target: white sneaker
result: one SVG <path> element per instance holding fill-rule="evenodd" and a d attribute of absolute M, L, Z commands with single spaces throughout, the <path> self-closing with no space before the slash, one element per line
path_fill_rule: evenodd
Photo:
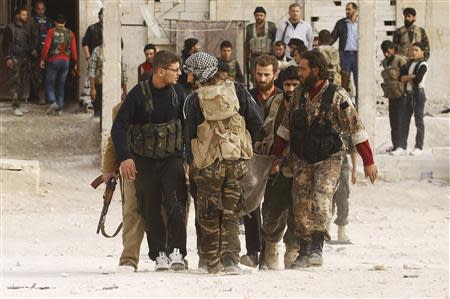
<path fill-rule="evenodd" d="M 136 272 L 136 270 L 134 266 L 126 264 L 122 265 L 119 265 L 116 270 L 116 273 L 131 273 Z"/>
<path fill-rule="evenodd" d="M 156 258 L 155 263 L 155 271 L 164 271 L 169 270 L 170 264 L 169 258 L 167 256 L 165 252 L 159 252 L 159 256 Z"/>
<path fill-rule="evenodd" d="M 170 263 L 170 269 L 177 271 L 184 270 L 186 269 L 186 266 L 185 261 L 182 256 L 179 249 L 178 248 L 174 248 L 173 252 L 169 255 Z"/>
<path fill-rule="evenodd" d="M 410 155 L 414 156 L 418 156 L 422 154 L 423 152 L 424 151 L 418 148 L 414 148 L 414 149 L 411 153 L 410 151 Z"/>
<path fill-rule="evenodd" d="M 13 113 L 15 116 L 22 117 L 24 115 L 20 108 L 15 108 L 14 110 L 13 108 Z"/>
<path fill-rule="evenodd" d="M 46 112 L 48 114 L 50 114 L 58 110 L 59 106 L 55 103 L 52 103 L 48 108 Z"/>
<path fill-rule="evenodd" d="M 389 146 L 386 150 L 386 153 L 391 153 L 394 149 L 394 147 L 393 146 Z"/>
<path fill-rule="evenodd" d="M 399 147 L 389 153 L 392 154 L 390 155 L 397 156 L 406 155 L 406 150 L 402 149 L 404 148 Z"/>
<path fill-rule="evenodd" d="M 21 108 L 20 108 L 23 113 L 28 113 L 29 111 L 29 109 L 25 106 L 21 106 Z"/>

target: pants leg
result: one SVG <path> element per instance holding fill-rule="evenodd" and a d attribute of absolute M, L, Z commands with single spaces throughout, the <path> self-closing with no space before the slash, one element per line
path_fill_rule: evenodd
<path fill-rule="evenodd" d="M 220 250 L 219 246 L 221 230 L 220 225 L 220 214 L 218 208 L 219 200 L 222 195 L 222 188 L 225 177 L 225 170 L 221 171 L 219 162 L 198 171 L 195 177 L 195 179 L 197 186 L 197 194 L 198 198 L 197 202 L 198 210 L 198 220 L 201 230 L 201 250 L 208 263 L 208 268 L 214 268 L 220 263 Z"/>
<path fill-rule="evenodd" d="M 337 225 L 343 226 L 348 224 L 349 200 L 348 202 L 350 191 L 349 183 L 350 177 L 350 166 L 349 161 L 347 155 L 345 155 L 341 169 L 339 180 L 339 184 L 337 189 L 333 196 L 333 205 L 336 205 L 337 211 L 337 217 L 334 222 Z"/>
<path fill-rule="evenodd" d="M 136 191 L 134 183 L 126 180 L 124 180 L 123 185 L 124 198 L 122 203 L 123 225 L 122 237 L 123 249 L 120 259 L 119 264 L 123 264 L 127 262 L 131 263 L 137 267 L 139 260 L 140 249 L 144 234 L 144 222 L 141 216 L 138 212 L 138 204 L 136 195 Z"/>
<path fill-rule="evenodd" d="M 425 93 L 423 89 L 420 89 L 414 92 L 414 113 L 415 123 L 417 131 L 415 140 L 415 148 L 422 149 L 423 149 L 424 138 L 425 132 L 424 119 L 424 105 L 425 107 L 426 98 Z"/>
<path fill-rule="evenodd" d="M 40 67 L 40 57 L 38 58 L 33 58 L 31 62 L 31 66 L 30 87 L 30 99 L 34 99 L 39 101 L 40 96 L 39 91 L 40 93 L 40 88 L 42 84 L 44 76 L 44 72 Z"/>
<path fill-rule="evenodd" d="M 409 132 L 409 130 L 411 119 L 413 112 L 413 102 L 412 95 L 408 93 L 402 102 L 401 107 L 400 121 L 401 125 L 401 142 L 400 147 L 406 150 L 407 148 L 407 143 Z"/>
<path fill-rule="evenodd" d="M 201 247 L 201 228 L 198 217 L 199 217 L 198 212 L 198 202 L 197 189 L 197 185 L 194 179 L 190 178 L 190 192 L 194 202 L 195 214 L 195 219 L 196 239 L 197 251 L 200 258 L 203 258 L 203 255 Z"/>
<path fill-rule="evenodd" d="M 398 98 L 396 99 L 389 99 L 389 118 L 391 130 L 391 139 L 394 150 L 395 149 L 400 146 L 401 140 L 400 142 L 401 137 L 400 126 L 400 113 L 402 102 L 402 98 Z"/>
<path fill-rule="evenodd" d="M 173 252 L 174 248 L 178 248 L 183 257 L 187 255 L 186 246 L 186 220 L 187 198 L 187 192 L 185 182 L 185 177 L 184 173 L 183 162 L 181 158 L 175 157 L 167 160 L 161 163 L 161 167 L 158 172 L 161 176 L 161 180 L 163 192 L 163 206 L 165 211 L 167 222 L 167 253 L 169 254 Z"/>
<path fill-rule="evenodd" d="M 94 103 L 93 101 L 94 112 L 94 116 L 101 116 L 102 106 L 102 84 L 96 84 L 96 97 Z"/>
<path fill-rule="evenodd" d="M 57 101 L 57 99 L 55 89 L 55 84 L 58 72 L 57 71 L 57 67 L 56 62 L 49 62 L 48 61 L 46 70 L 47 70 L 45 81 L 45 89 L 47 98 L 50 104 L 58 102 Z"/>
<path fill-rule="evenodd" d="M 222 258 L 226 256 L 231 257 L 236 264 L 239 263 L 240 242 L 239 237 L 239 226 L 240 220 L 238 214 L 238 205 L 242 195 L 242 190 L 239 183 L 247 170 L 247 166 L 245 162 L 241 161 L 223 161 L 223 165 L 225 166 L 225 180 L 223 186 L 222 201 L 223 205 L 222 228 L 222 235 L 221 239 L 222 243 L 222 250 L 221 254 Z M 261 226 L 259 221 L 259 234 L 261 234 Z"/>
<path fill-rule="evenodd" d="M 261 210 L 259 206 L 257 209 L 253 211 L 248 215 L 244 216 L 245 237 L 246 243 L 247 254 L 255 254 L 261 252 L 262 244 L 261 218 Z"/>
<path fill-rule="evenodd" d="M 25 86 L 26 82 L 27 74 L 30 71 L 27 69 L 28 65 L 28 60 L 24 58 L 19 58 L 13 57 L 14 64 L 14 68 L 10 71 L 10 94 L 12 101 L 12 108 L 19 108 L 21 104 L 21 100 L 23 99 Z"/>
<path fill-rule="evenodd" d="M 69 61 L 61 60 L 56 62 L 58 62 L 58 72 L 56 82 L 56 93 L 57 103 L 58 105 L 60 110 L 62 110 L 64 106 L 65 86 L 66 79 L 69 71 Z"/>
<path fill-rule="evenodd" d="M 139 210 L 144 220 L 145 230 L 147 236 L 147 240 L 149 248 L 149 256 L 151 260 L 155 260 L 160 251 L 166 251 L 166 231 L 161 212 L 162 192 L 160 173 L 159 174 L 155 160 L 135 156 L 137 157 L 134 158 L 137 172 L 135 182 L 136 194 L 138 201 Z"/>

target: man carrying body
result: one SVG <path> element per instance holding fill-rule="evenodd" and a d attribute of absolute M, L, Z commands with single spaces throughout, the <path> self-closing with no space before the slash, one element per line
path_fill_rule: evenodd
<path fill-rule="evenodd" d="M 416 19 L 416 9 L 409 7 L 403 10 L 404 20 L 404 26 L 396 30 L 393 35 L 393 42 L 396 48 L 398 56 L 399 55 L 405 56 L 408 59 L 412 59 L 412 45 L 415 43 L 420 42 L 424 44 L 424 56 L 425 60 L 428 60 L 430 53 L 430 45 L 428 37 L 424 28 L 415 25 Z"/>
<path fill-rule="evenodd" d="M 35 14 L 33 17 L 31 25 L 32 29 L 33 39 L 33 45 L 31 65 L 30 95 L 30 99 L 35 102 L 42 105 L 46 103 L 46 99 L 40 97 L 40 91 L 44 81 L 44 77 L 45 71 L 40 68 L 40 59 L 45 39 L 48 31 L 52 26 L 51 22 L 45 14 L 46 10 L 45 2 L 42 0 L 35 2 Z"/>
<path fill-rule="evenodd" d="M 134 181 L 140 210 L 145 222 L 145 230 L 149 239 L 149 257 L 156 262 L 156 270 L 183 270 L 187 268 L 186 255 L 186 226 L 185 222 L 187 202 L 187 194 L 182 154 L 183 144 L 182 111 L 184 96 L 181 86 L 176 83 L 181 73 L 179 59 L 176 55 L 168 51 L 160 51 L 155 56 L 153 63 L 154 70 L 150 80 L 142 81 L 129 92 L 113 123 L 111 134 L 120 164 L 120 170 L 124 179 Z M 167 221 L 167 235 L 161 212 L 161 204 L 164 208 Z"/>
<path fill-rule="evenodd" d="M 247 162 L 253 155 L 252 140 L 262 123 L 262 114 L 258 106 L 245 89 L 244 85 L 228 80 L 222 80 L 222 74 L 217 74 L 218 62 L 216 58 L 204 52 L 200 52 L 189 57 L 185 64 L 185 72 L 193 74 L 194 78 L 202 85 L 190 98 L 189 105 L 186 109 L 186 143 L 188 150 L 188 160 L 194 168 L 198 199 L 197 208 L 199 221 L 201 228 L 201 250 L 208 264 L 207 268 L 209 273 L 216 273 L 224 269 L 226 273 L 233 274 L 239 273 L 239 254 L 240 250 L 239 231 L 239 203 L 241 196 L 240 181 L 247 171 Z M 219 213 L 220 204 L 223 208 L 223 212 Z"/>
<path fill-rule="evenodd" d="M 4 60 L 8 69 L 10 70 L 10 94 L 12 101 L 12 108 L 14 116 L 23 116 L 24 110 L 20 108 L 22 99 L 24 98 L 25 87 L 28 81 L 29 65 L 32 47 L 31 29 L 27 26 L 28 18 L 28 12 L 26 8 L 21 8 L 16 11 L 14 22 L 6 26 L 3 39 L 3 50 Z"/>
<path fill-rule="evenodd" d="M 358 105 L 358 31 L 358 7 L 353 1 L 346 4 L 346 17 L 339 20 L 336 24 L 331 34 L 333 38 L 331 45 L 335 43 L 339 38 L 339 49 L 341 69 L 342 70 L 341 79 L 341 86 L 349 92 L 350 75 L 353 74 L 353 79 L 355 84 L 356 94 L 356 108 Z"/>
<path fill-rule="evenodd" d="M 313 45 L 313 33 L 311 25 L 301 19 L 302 8 L 299 3 L 294 3 L 289 6 L 289 19 L 279 24 L 277 27 L 276 41 L 282 41 L 286 43 L 284 44 L 289 44 L 289 41 L 293 38 L 297 38 L 303 41 L 309 50 L 311 50 Z M 290 49 L 286 49 L 286 56 L 291 57 L 290 53 Z"/>
<path fill-rule="evenodd" d="M 297 239 L 294 234 L 292 228 L 288 226 L 286 232 L 285 231 L 288 221 L 288 217 L 292 216 L 290 209 L 292 202 L 292 172 L 285 166 L 281 174 L 270 176 L 267 184 L 262 207 L 262 217 L 263 219 L 262 230 L 264 241 L 264 247 L 262 253 L 265 262 L 269 270 L 276 270 L 279 268 L 278 255 L 278 243 L 282 238 L 286 246 L 286 250 L 284 258 L 285 269 L 288 269 L 291 264 L 297 257 L 299 248 Z M 255 144 L 255 152 L 265 155 L 270 155 L 272 146 L 276 132 L 281 123 L 285 113 L 289 105 L 295 89 L 299 83 L 298 72 L 296 66 L 289 66 L 282 74 L 280 80 L 283 87 L 283 92 L 270 99 L 267 103 L 265 109 L 265 120 L 262 128 L 258 134 L 257 141 Z M 294 222 L 289 221 L 290 226 Z"/>
<path fill-rule="evenodd" d="M 254 69 L 254 60 L 259 56 L 263 54 L 271 54 L 273 50 L 272 46 L 275 40 L 276 34 L 276 25 L 272 22 L 266 20 L 266 10 L 262 7 L 256 7 L 254 13 L 255 23 L 252 23 L 246 26 L 246 40 L 244 50 L 244 60 L 246 71 L 250 73 L 252 83 L 255 84 Z"/>
<path fill-rule="evenodd" d="M 324 240 L 330 240 L 329 227 L 331 217 L 330 212 L 332 198 L 338 183 L 343 157 L 342 153 L 343 147 L 340 135 L 343 132 L 350 134 L 353 143 L 363 159 L 365 175 L 374 183 L 377 177 L 377 170 L 373 161 L 373 155 L 362 123 L 347 93 L 341 88 L 328 82 L 328 73 L 326 60 L 318 51 L 311 51 L 303 54 L 299 67 L 299 74 L 302 90 L 297 89 L 293 97 L 293 102 L 285 116 L 282 124 L 278 129 L 276 138 L 272 148 L 272 153 L 281 159 L 283 151 L 289 141 L 294 160 L 294 179 L 292 191 L 293 199 L 293 226 L 295 235 L 299 238 L 300 249 L 299 255 L 290 268 L 300 268 L 322 265 L 322 252 Z M 273 170 L 274 174 L 279 171 L 280 165 L 276 163 Z"/>

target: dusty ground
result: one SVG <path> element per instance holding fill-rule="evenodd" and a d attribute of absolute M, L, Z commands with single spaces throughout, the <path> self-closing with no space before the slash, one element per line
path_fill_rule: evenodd
<path fill-rule="evenodd" d="M 20 193 L 2 193 L 1 237 L 2 245 L 2 297 L 53 297 L 72 296 L 95 297 L 125 296 L 194 297 L 286 297 L 448 297 L 449 287 L 449 186 L 439 182 L 405 182 L 392 184 L 381 182 L 375 186 L 360 184 L 352 188 L 349 233 L 354 245 L 325 245 L 325 265 L 321 268 L 294 271 L 260 272 L 246 268 L 245 274 L 238 276 L 207 275 L 196 272 L 197 257 L 195 253 L 195 232 L 192 216 L 188 228 L 188 257 L 192 270 L 186 273 L 153 273 L 153 264 L 146 256 L 146 243 L 142 247 L 141 261 L 138 273 L 114 273 L 121 250 L 121 237 L 110 240 L 94 234 L 101 207 L 101 190 L 93 191 L 89 186 L 89 181 L 97 175 L 97 168 L 91 163 L 60 163 L 41 165 L 41 190 L 38 194 Z M 117 198 L 111 206 L 107 224 L 110 230 L 119 222 L 121 202 Z"/>

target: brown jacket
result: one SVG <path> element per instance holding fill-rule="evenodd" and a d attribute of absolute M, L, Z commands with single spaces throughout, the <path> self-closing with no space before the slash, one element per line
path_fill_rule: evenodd
<path fill-rule="evenodd" d="M 103 173 L 110 172 L 117 172 L 119 167 L 118 163 L 117 162 L 117 157 L 113 142 L 111 136 L 109 136 L 108 139 L 105 152 L 103 158 Z M 112 116 L 113 122 L 116 117 L 123 103 L 123 101 L 122 101 L 112 108 Z"/>

